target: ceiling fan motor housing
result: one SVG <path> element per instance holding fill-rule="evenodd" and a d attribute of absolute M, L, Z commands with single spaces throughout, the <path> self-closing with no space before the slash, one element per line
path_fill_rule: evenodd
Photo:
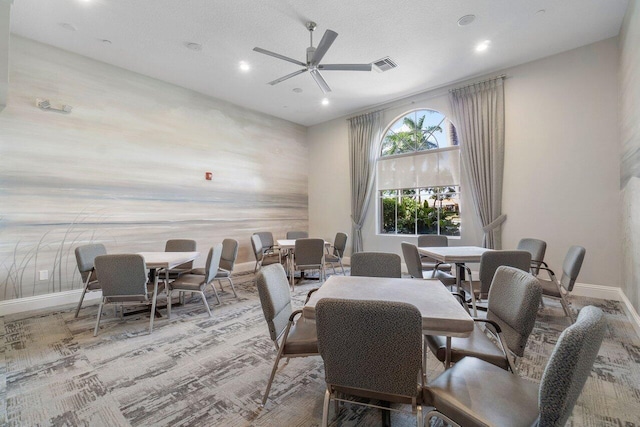
<path fill-rule="evenodd" d="M 306 60 L 308 66 L 311 62 L 316 50 L 316 48 L 312 46 L 311 46 L 306 49 Z"/>

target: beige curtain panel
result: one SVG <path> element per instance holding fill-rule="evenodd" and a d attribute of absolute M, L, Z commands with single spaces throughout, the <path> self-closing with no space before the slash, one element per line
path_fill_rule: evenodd
<path fill-rule="evenodd" d="M 503 76 L 456 89 L 450 91 L 450 100 L 454 117 L 454 121 L 461 143 L 461 154 L 463 167 L 469 179 L 469 188 L 475 211 L 482 224 L 484 234 L 483 247 L 501 249 L 501 226 L 507 217 L 501 212 L 504 162 L 504 95 Z"/>
<path fill-rule="evenodd" d="M 352 253 L 363 251 L 362 228 L 373 189 L 376 160 L 379 154 L 381 139 L 381 115 L 379 111 L 362 115 L 349 119 L 349 147 L 351 191 L 351 213 L 353 242 Z"/>

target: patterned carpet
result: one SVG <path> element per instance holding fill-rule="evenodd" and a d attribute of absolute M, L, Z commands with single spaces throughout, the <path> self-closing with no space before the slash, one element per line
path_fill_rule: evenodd
<path fill-rule="evenodd" d="M 51 425 L 68 426 L 132 426 L 163 425 L 180 426 L 313 426 L 320 425 L 324 387 L 322 360 L 318 357 L 294 359 L 276 375 L 269 402 L 263 410 L 257 408 L 276 353 L 267 332 L 252 274 L 235 276 L 239 299 L 234 298 L 227 288 L 221 294 L 222 306 L 214 306 L 212 296 L 213 318 L 208 318 L 200 299 L 194 298 L 175 309 L 171 320 L 157 319 L 152 336 L 148 334 L 148 315 L 134 315 L 123 321 L 113 318 L 110 308 L 97 338 L 92 333 L 98 306 L 83 308 L 78 319 L 73 318 L 73 308 L 0 317 L 2 344 L 0 348 L 0 425 L 19 426 Z M 575 298 L 571 300 L 575 310 L 590 303 L 601 307 L 607 314 L 608 331 L 593 370 L 568 425 L 577 426 L 640 426 L 640 341 L 618 302 Z M 560 306 L 550 303 L 542 310 L 523 359 L 519 365 L 521 375 L 537 381 L 559 334 L 567 325 Z M 332 416 L 334 426 L 373 426 L 381 424 L 380 411 L 347 404 L 338 417 Z M 295 306 L 301 306 L 307 291 L 318 286 L 317 282 L 307 281 L 295 290 Z M 392 426 L 416 425 L 410 415 L 392 413 Z M 429 376 L 433 379 L 442 366 L 430 357 Z"/>

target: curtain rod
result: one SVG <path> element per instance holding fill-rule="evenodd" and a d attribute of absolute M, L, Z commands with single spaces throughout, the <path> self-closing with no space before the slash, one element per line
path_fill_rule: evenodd
<path fill-rule="evenodd" d="M 444 89 L 448 86 L 452 86 L 455 82 L 430 89 L 430 90 L 420 92 L 404 96 L 398 99 L 387 101 L 381 104 L 376 105 L 360 111 L 346 117 L 347 121 L 356 117 L 373 112 L 383 112 L 388 110 L 410 105 L 427 100 L 439 97 L 444 95 L 448 92 Z M 500 75 L 460 87 L 461 88 L 475 85 L 473 84 L 483 83 L 495 79 L 500 78 L 504 79 L 508 77 L 505 73 Z M 411 97 L 417 97 L 417 99 L 402 103 L 396 104 L 395 103 Z M 419 95 L 428 95 L 421 98 Z M 449 92 L 454 90 L 456 89 L 449 89 Z M 383 107 L 381 108 L 375 108 L 377 107 Z"/>
<path fill-rule="evenodd" d="M 460 87 L 449 89 L 449 93 L 457 90 L 466 88 L 474 86 L 478 84 L 480 84 L 488 82 L 499 79 L 503 79 L 503 81 L 506 77 L 506 74 L 502 74 L 484 80 L 468 84 Z"/>

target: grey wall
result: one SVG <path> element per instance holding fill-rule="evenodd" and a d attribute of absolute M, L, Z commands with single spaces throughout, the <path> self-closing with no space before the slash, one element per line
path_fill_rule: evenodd
<path fill-rule="evenodd" d="M 621 232 L 620 221 L 617 85 L 618 55 L 617 42 L 614 38 L 505 70 L 506 142 L 503 212 L 509 216 L 503 228 L 503 248 L 514 248 L 522 237 L 535 237 L 548 241 L 547 261 L 554 270 L 561 271 L 563 259 L 569 246 L 576 244 L 586 246 L 587 254 L 578 282 L 620 287 Z M 309 128 L 310 157 L 316 160 L 311 165 L 309 181 L 310 232 L 330 239 L 338 230 L 351 232 L 347 121 L 343 118 Z M 448 87 L 401 100 L 385 107 L 385 121 L 389 123 L 402 112 L 420 108 L 433 108 L 449 116 Z M 377 235 L 377 202 L 372 200 L 363 230 L 365 250 L 386 251 L 401 254 L 400 242 L 404 240 L 416 242 L 416 237 Z M 482 235 L 463 185 L 461 206 L 463 223 L 461 239 L 450 239 L 450 245 L 479 245 Z M 328 181 L 336 184 L 330 187 L 325 186 Z"/>
<path fill-rule="evenodd" d="M 620 65 L 619 70 L 620 94 L 620 137 L 622 145 L 621 170 L 621 181 L 623 214 L 622 218 L 623 230 L 623 290 L 637 311 L 640 311 L 640 217 L 638 213 L 640 209 L 640 8 L 637 1 L 631 1 L 623 25 L 620 36 Z"/>
<path fill-rule="evenodd" d="M 249 237 L 255 230 L 270 230 L 279 238 L 289 229 L 308 229 L 307 167 L 308 151 L 305 127 L 251 111 L 175 86 L 29 40 L 13 37 L 11 41 L 9 106 L 0 114 L 0 300 L 67 290 L 80 286 L 73 250 L 76 246 L 92 241 L 103 242 L 111 252 L 163 251 L 165 240 L 172 238 L 196 238 L 201 253 L 227 236 L 241 242 L 239 262 L 253 260 Z M 36 97 L 50 99 L 53 105 L 70 104 L 74 111 L 68 115 L 42 111 L 35 107 Z M 49 280 L 38 280 L 40 270 L 49 270 Z M 204 180 L 205 171 L 213 172 L 213 181 Z M 205 256 L 201 256 L 195 265 L 203 265 Z"/>

